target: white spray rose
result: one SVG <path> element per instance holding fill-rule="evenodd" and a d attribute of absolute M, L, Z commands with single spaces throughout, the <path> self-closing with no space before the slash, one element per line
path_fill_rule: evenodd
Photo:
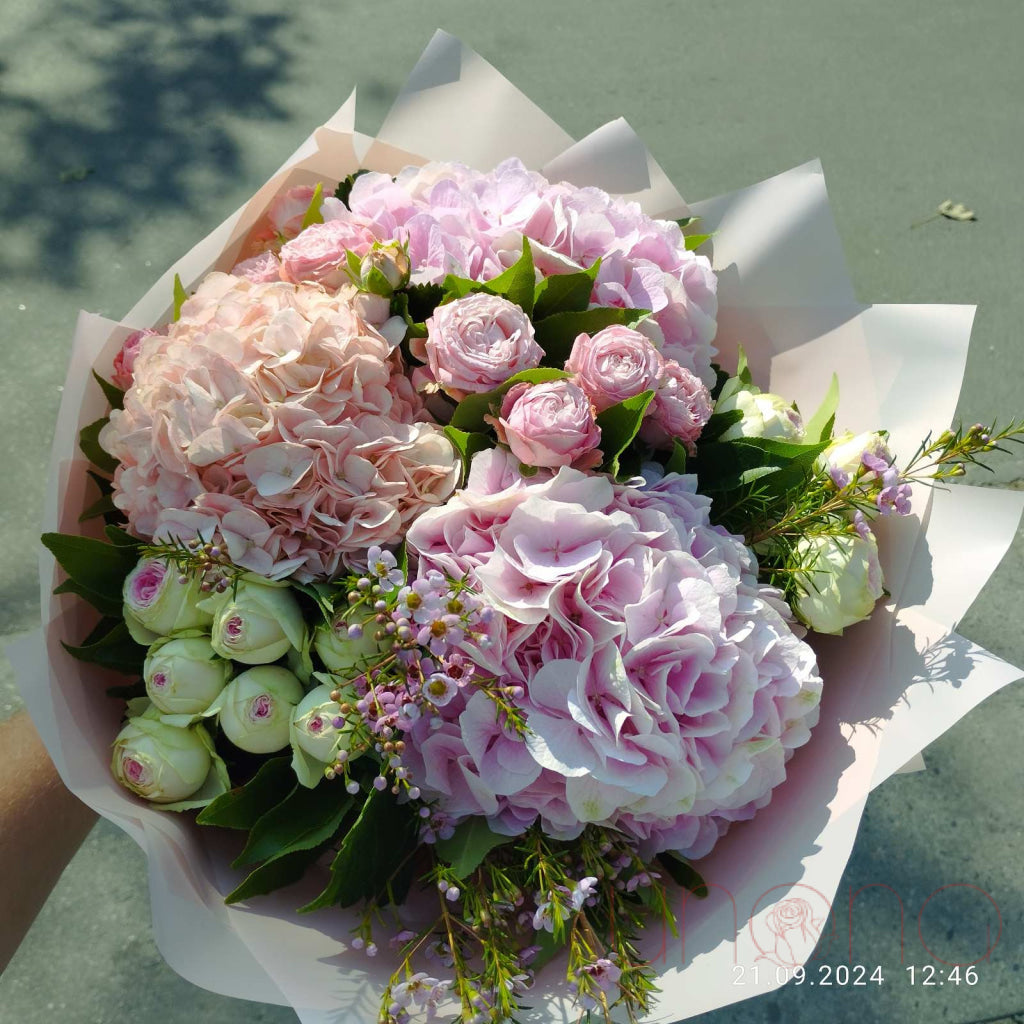
<path fill-rule="evenodd" d="M 321 624 L 314 633 L 314 648 L 326 667 L 332 672 L 348 678 L 360 674 L 379 660 L 385 648 L 383 643 L 373 639 L 375 624 L 368 624 L 361 637 L 354 639 L 348 635 L 348 625 L 343 616 L 337 616 L 332 624 Z"/>
<path fill-rule="evenodd" d="M 794 610 L 814 631 L 831 634 L 842 634 L 844 628 L 869 617 L 877 601 L 883 594 L 884 579 L 878 555 L 877 540 L 869 531 L 865 536 L 855 533 L 832 536 L 808 536 L 798 543 L 796 553 L 801 565 L 811 570 L 799 576 L 801 592 L 794 605 Z"/>
<path fill-rule="evenodd" d="M 156 803 L 167 804 L 186 799 L 196 793 L 206 782 L 212 766 L 212 756 L 199 727 L 179 728 L 166 724 L 148 714 L 131 719 L 122 729 L 113 743 L 112 772 L 119 783 L 139 796 Z"/>
<path fill-rule="evenodd" d="M 231 675 L 232 667 L 230 662 L 218 657 L 207 637 L 181 637 L 154 645 L 148 653 L 143 670 L 147 694 L 155 706 L 165 714 L 195 715 L 202 713 L 222 691 Z"/>
<path fill-rule="evenodd" d="M 864 432 L 856 435 L 851 432 L 846 432 L 835 438 L 819 457 L 818 467 L 833 474 L 833 480 L 837 476 L 845 476 L 852 480 L 863 467 L 864 471 L 862 480 L 871 481 L 877 478 L 878 474 L 863 465 L 862 459 L 865 454 L 881 460 L 890 466 L 894 461 L 894 456 L 882 435 L 876 432 Z"/>
<path fill-rule="evenodd" d="M 799 443 L 803 443 L 805 435 L 804 426 L 799 413 L 781 396 L 771 393 L 760 393 L 747 390 L 739 390 L 715 406 L 715 414 L 739 410 L 744 418 L 730 426 L 718 439 L 725 441 L 746 437 L 763 438 Z"/>
<path fill-rule="evenodd" d="M 198 605 L 204 595 L 200 592 L 200 579 L 193 575 L 184 583 L 174 567 L 162 559 L 143 558 L 126 578 L 123 588 L 124 612 L 126 623 L 132 635 L 137 641 L 148 644 L 157 638 L 192 629 L 203 629 L 210 625 L 212 617 L 209 611 Z"/>
<path fill-rule="evenodd" d="M 203 605 L 214 612 L 211 641 L 214 651 L 222 657 L 250 665 L 262 665 L 276 661 L 292 648 L 302 650 L 305 634 L 305 627 L 300 606 L 287 586 L 243 581 L 238 582 L 234 589 L 206 600 Z"/>
<path fill-rule="evenodd" d="M 222 731 L 235 746 L 252 753 L 271 753 L 282 749 L 289 744 L 289 731 L 293 708 L 303 699 L 303 688 L 297 677 L 283 667 L 266 665 L 247 670 L 238 676 L 227 685 L 211 708 L 219 711 L 219 721 Z"/>
<path fill-rule="evenodd" d="M 352 739 L 352 726 L 346 722 L 341 728 L 335 727 L 335 720 L 343 717 L 340 704 L 330 698 L 335 686 L 326 684 L 317 687 L 305 696 L 292 713 L 290 740 L 293 750 L 293 767 L 300 782 L 312 789 L 323 777 L 323 768 L 336 760 L 340 752 L 348 750 Z M 357 700 L 354 690 L 346 689 L 342 700 Z"/>

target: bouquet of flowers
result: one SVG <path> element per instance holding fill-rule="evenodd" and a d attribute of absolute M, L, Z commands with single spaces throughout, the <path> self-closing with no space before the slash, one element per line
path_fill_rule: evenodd
<path fill-rule="evenodd" d="M 837 418 L 842 374 L 805 409 L 757 373 L 769 356 L 755 330 L 719 354 L 716 236 L 701 216 L 651 217 L 638 200 L 531 170 L 514 156 L 485 168 L 445 159 L 392 168 L 370 150 L 356 169 L 350 156 L 257 196 L 258 212 L 187 289 L 174 277 L 172 312 L 107 344 L 109 363 L 89 367 L 108 410 L 79 433 L 95 495 L 80 504 L 82 529 L 44 534 L 77 623 L 91 605 L 89 632 L 60 637 L 74 659 L 124 677 L 87 699 L 119 709 L 102 718 L 115 781 L 157 812 L 179 812 L 213 840 L 227 905 L 285 899 L 302 912 L 345 921 L 343 970 L 382 962 L 373 1014 L 383 1024 L 447 1015 L 467 1024 L 521 1020 L 539 970 L 551 960 L 572 1015 L 645 1020 L 656 1005 L 660 975 L 644 936 L 679 933 L 679 887 L 699 898 L 716 879 L 716 848 L 740 823 L 768 818 L 797 748 L 816 744 L 820 704 L 837 685 L 810 632 L 840 636 L 888 597 L 885 564 L 910 559 L 916 536 L 895 523 L 929 502 L 922 484 L 945 480 L 1024 433 L 1016 423 L 928 431 L 902 456 L 880 422 Z"/>

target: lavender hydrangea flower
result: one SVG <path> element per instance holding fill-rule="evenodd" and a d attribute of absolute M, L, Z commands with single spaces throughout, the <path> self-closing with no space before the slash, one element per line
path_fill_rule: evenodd
<path fill-rule="evenodd" d="M 629 487 L 567 468 L 525 481 L 503 464 L 512 458 L 498 450 L 476 456 L 467 486 L 445 506 L 421 516 L 407 535 L 422 577 L 464 578 L 497 613 L 485 628 L 490 646 L 466 637 L 460 651 L 516 705 L 526 722 L 525 734 L 509 727 L 491 699 L 476 686 L 463 688 L 433 716 L 424 716 L 405 731 L 405 760 L 426 797 L 454 821 L 481 814 L 498 833 L 519 834 L 537 821 L 554 837 L 573 838 L 590 822 L 616 828 L 639 842 L 643 854 L 676 848 L 695 858 L 707 853 L 731 822 L 752 816 L 785 776 L 785 763 L 816 721 L 821 684 L 812 650 L 799 640 L 779 593 L 756 582 L 756 562 L 739 539 L 708 523 L 709 499 L 696 493 L 694 478 L 670 474 L 652 486 Z M 537 908 L 538 928 L 553 911 L 544 897 Z"/>

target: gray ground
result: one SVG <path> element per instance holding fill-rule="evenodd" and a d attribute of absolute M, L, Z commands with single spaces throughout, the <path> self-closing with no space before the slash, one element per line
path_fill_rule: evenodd
<path fill-rule="evenodd" d="M 358 82 L 361 129 L 372 131 L 434 28 L 446 27 L 487 56 L 576 136 L 624 113 L 690 200 L 743 186 L 816 156 L 822 157 L 858 295 L 873 301 L 977 302 L 980 306 L 960 411 L 967 423 L 1021 412 L 1020 365 L 1024 294 L 1019 288 L 1024 75 L 1024 8 L 1015 0 L 956 3 L 949 0 L 742 0 L 710 5 L 677 0 L 625 3 L 608 0 L 376 2 L 159 2 L 155 0 L 5 0 L 0 35 L 0 374 L 2 514 L 0 629 L 7 636 L 32 628 L 37 620 L 35 549 L 44 470 L 75 313 L 80 306 L 114 317 L 124 312 L 166 266 L 249 195 Z M 989 891 L 1001 911 L 1003 933 L 974 986 L 910 987 L 899 960 L 899 915 L 893 897 L 876 888 L 856 904 L 852 957 L 842 934 L 825 962 L 884 965 L 886 983 L 858 988 L 796 987 L 701 1018 L 709 1024 L 764 1021 L 957 1022 L 1024 1020 L 1021 962 L 1024 932 L 1024 798 L 1017 758 L 1024 721 L 1024 688 L 1016 685 L 992 698 L 927 751 L 928 773 L 894 778 L 872 796 L 842 889 L 883 881 L 899 891 L 907 911 L 905 964 L 928 963 L 914 923 L 928 894 L 947 883 L 967 882 Z M 289 1021 L 291 1011 L 222 999 L 192 987 L 164 966 L 151 940 L 142 856 L 121 833 L 101 823 L 76 857 L 0 984 L 0 1023 L 39 1024 L 58 1015 L 65 1024 Z M 1024 664 L 1018 599 L 1024 550 L 1021 538 L 961 626 L 967 636 L 1017 664 Z M 961 890 L 923 913 L 931 947 L 947 961 L 979 956 L 995 914 Z M 977 209 L 978 223 L 936 222 L 910 229 L 947 197 Z M 19 707 L 6 665 L 0 673 L 0 716 Z M 1024 460 L 1004 459 L 995 479 L 1020 485 Z"/>

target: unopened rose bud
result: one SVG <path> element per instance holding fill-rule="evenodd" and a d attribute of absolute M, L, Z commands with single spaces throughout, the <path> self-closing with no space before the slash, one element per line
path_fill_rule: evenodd
<path fill-rule="evenodd" d="M 338 616 L 332 624 L 324 624 L 318 627 L 314 634 L 314 648 L 328 670 L 345 677 L 351 677 L 354 673 L 363 671 L 382 657 L 383 646 L 370 631 L 361 631 L 361 636 L 353 636 L 350 630 L 350 626 L 343 616 Z"/>
<path fill-rule="evenodd" d="M 217 656 L 208 638 L 202 637 L 175 638 L 151 648 L 144 665 L 143 674 L 148 696 L 155 706 L 163 713 L 194 715 L 205 711 L 226 685 L 232 670 L 231 663 Z"/>
<path fill-rule="evenodd" d="M 211 642 L 214 650 L 223 657 L 249 665 L 269 664 L 286 654 L 291 648 L 301 650 L 305 635 L 305 628 L 301 609 L 289 588 L 260 583 L 239 581 L 232 592 L 211 598 L 204 605 L 215 609 Z"/>
<path fill-rule="evenodd" d="M 410 276 L 410 263 L 408 254 L 403 247 L 392 243 L 385 245 L 377 244 L 363 257 L 360 266 L 360 280 L 359 285 L 364 291 L 386 297 L 407 284 Z"/>
<path fill-rule="evenodd" d="M 325 684 L 316 688 L 306 695 L 292 712 L 290 739 L 293 747 L 298 747 L 317 761 L 325 764 L 348 760 L 347 752 L 352 736 L 352 729 L 340 712 L 340 704 L 331 697 L 331 687 Z"/>
<path fill-rule="evenodd" d="M 844 628 L 868 618 L 883 593 L 884 581 L 874 534 L 867 532 L 865 537 L 855 533 L 836 536 L 809 536 L 800 541 L 796 548 L 796 558 L 808 571 L 797 576 L 800 595 L 794 603 L 794 610 L 811 629 L 821 633 L 841 634 Z"/>
<path fill-rule="evenodd" d="M 178 573 L 165 560 L 143 558 L 126 578 L 123 587 L 124 611 L 126 622 L 136 639 L 143 639 L 139 634 L 147 630 L 158 637 L 169 636 L 185 630 L 206 628 L 213 621 L 210 612 L 197 606 L 200 599 L 200 580 L 196 577 L 186 577 L 183 584 Z"/>
<path fill-rule="evenodd" d="M 188 798 L 203 786 L 212 765 L 211 755 L 199 731 L 203 727 L 177 728 L 147 715 L 131 719 L 121 730 L 113 743 L 112 772 L 119 783 L 139 796 L 156 803 L 171 803 Z"/>
<path fill-rule="evenodd" d="M 227 738 L 240 749 L 255 753 L 273 753 L 288 746 L 291 719 L 294 708 L 303 698 L 303 688 L 297 677 L 282 667 L 266 665 L 247 670 L 231 681 L 225 689 L 220 700 L 220 726 Z"/>
<path fill-rule="evenodd" d="M 715 406 L 715 414 L 740 410 L 743 419 L 731 425 L 718 439 L 725 442 L 743 437 L 758 437 L 799 443 L 804 440 L 805 432 L 800 414 L 781 396 L 770 393 L 739 390 Z"/>

